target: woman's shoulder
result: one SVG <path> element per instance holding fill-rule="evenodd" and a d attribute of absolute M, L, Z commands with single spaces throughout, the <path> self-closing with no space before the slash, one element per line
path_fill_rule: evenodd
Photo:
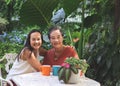
<path fill-rule="evenodd" d="M 52 48 L 47 51 L 47 55 L 51 55 L 54 54 L 55 51 L 54 48 Z"/>
<path fill-rule="evenodd" d="M 51 53 L 55 51 L 54 48 L 52 48 L 48 50 L 47 53 Z"/>
<path fill-rule="evenodd" d="M 28 53 L 26 54 L 31 53 L 31 51 L 28 47 L 24 47 L 21 52 L 22 53 Z"/>
<path fill-rule="evenodd" d="M 27 56 L 28 57 L 31 53 L 31 52 L 29 48 L 25 47 L 26 48 L 23 48 L 20 54 L 21 59 L 25 60 Z"/>

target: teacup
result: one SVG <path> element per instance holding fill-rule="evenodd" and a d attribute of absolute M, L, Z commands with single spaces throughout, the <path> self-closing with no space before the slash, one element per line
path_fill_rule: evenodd
<path fill-rule="evenodd" d="M 42 74 L 46 76 L 50 76 L 51 68 L 51 66 L 49 65 L 42 65 L 41 70 Z"/>
<path fill-rule="evenodd" d="M 53 65 L 52 70 L 53 76 L 58 76 L 58 71 L 61 66 L 59 65 Z"/>

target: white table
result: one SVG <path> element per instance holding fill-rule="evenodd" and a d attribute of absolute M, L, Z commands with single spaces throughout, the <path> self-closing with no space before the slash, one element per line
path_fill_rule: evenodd
<path fill-rule="evenodd" d="M 80 82 L 76 84 L 64 84 L 64 83 L 59 81 L 58 78 L 58 76 L 51 76 L 53 75 L 49 76 L 44 76 L 39 72 L 34 72 L 36 73 L 31 73 L 19 75 L 12 78 L 12 79 L 17 85 L 18 86 L 100 86 L 100 83 L 99 83 L 94 80 L 90 79 L 86 77 L 80 78 Z"/>

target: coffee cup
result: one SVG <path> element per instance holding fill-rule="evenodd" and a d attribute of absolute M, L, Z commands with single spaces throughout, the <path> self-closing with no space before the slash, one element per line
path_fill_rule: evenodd
<path fill-rule="evenodd" d="M 42 75 L 49 76 L 50 76 L 51 68 L 51 66 L 49 65 L 42 65 L 41 69 Z"/>
<path fill-rule="evenodd" d="M 59 65 L 54 65 L 53 64 L 52 69 L 53 76 L 58 76 L 58 70 L 59 70 L 61 66 Z"/>

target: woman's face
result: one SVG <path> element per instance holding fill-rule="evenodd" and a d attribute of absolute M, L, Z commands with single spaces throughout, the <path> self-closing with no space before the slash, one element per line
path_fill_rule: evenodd
<path fill-rule="evenodd" d="M 60 31 L 59 30 L 55 30 L 51 32 L 50 35 L 50 41 L 53 47 L 56 48 L 61 48 L 63 44 L 63 37 Z"/>
<path fill-rule="evenodd" d="M 31 34 L 30 37 L 30 44 L 33 49 L 39 49 L 41 47 L 42 43 L 41 34 L 39 32 L 35 32 Z"/>

